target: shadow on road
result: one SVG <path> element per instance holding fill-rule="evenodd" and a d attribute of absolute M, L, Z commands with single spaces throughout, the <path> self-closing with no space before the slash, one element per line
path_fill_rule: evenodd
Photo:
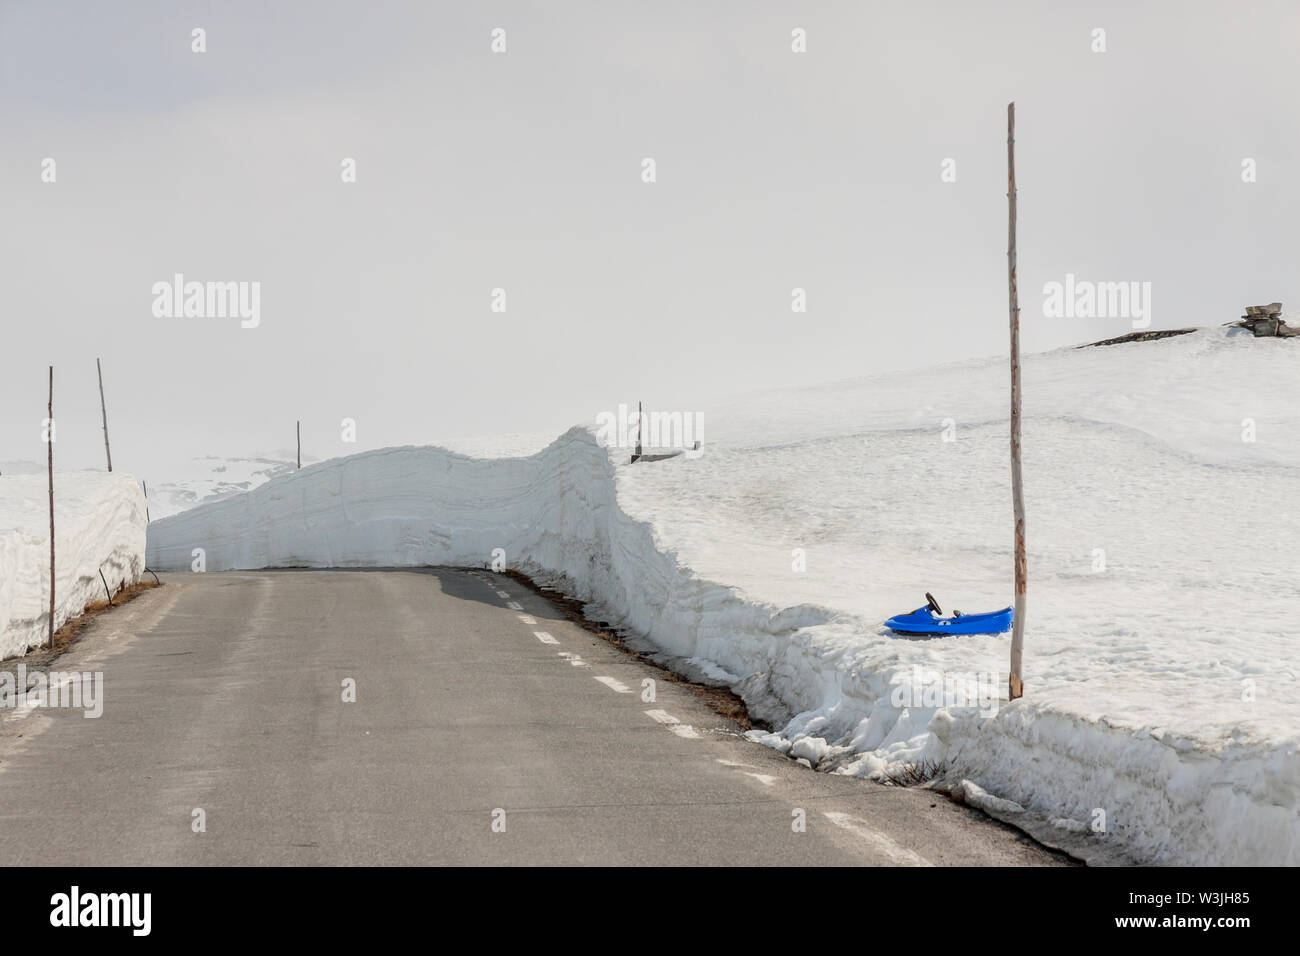
<path fill-rule="evenodd" d="M 434 566 L 430 567 L 299 568 L 275 568 L 261 569 L 255 572 L 216 572 L 228 574 L 249 573 L 353 574 L 378 572 L 419 575 L 436 578 L 441 592 L 449 597 L 498 608 L 502 605 L 503 600 L 493 591 L 483 591 L 484 579 L 497 590 L 511 594 L 511 600 L 516 600 L 523 588 L 517 581 L 506 575 L 482 569 Z M 569 620 L 565 613 L 548 599 L 542 610 L 535 603 L 525 612 L 538 620 L 555 621 Z M 476 580 L 472 575 L 482 576 Z"/>

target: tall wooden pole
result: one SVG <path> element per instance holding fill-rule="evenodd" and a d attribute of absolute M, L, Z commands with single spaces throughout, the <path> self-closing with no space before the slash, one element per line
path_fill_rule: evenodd
<path fill-rule="evenodd" d="M 52 365 L 49 369 L 49 395 L 46 437 L 47 441 L 49 506 L 50 566 L 50 595 L 48 637 L 49 648 L 53 650 L 55 627 L 55 538 L 54 505 L 53 452 L 55 432 L 52 404 L 54 370 Z"/>
<path fill-rule="evenodd" d="M 102 368 L 99 357 L 97 359 L 97 367 L 99 378 L 99 387 L 101 398 L 101 409 L 103 420 L 103 427 L 106 451 L 107 467 L 108 472 L 112 473 L 111 457 L 111 453 L 109 445 L 109 437 L 108 433 L 102 376 Z"/>
<path fill-rule="evenodd" d="M 300 420 L 296 422 L 297 444 L 297 468 L 301 469 L 301 448 L 300 425 Z"/>
<path fill-rule="evenodd" d="M 1014 619 L 1010 660 L 1009 699 L 1014 700 L 1023 696 L 1022 664 L 1027 584 L 1027 570 L 1021 460 L 1021 388 L 1019 342 L 1019 328 L 1020 324 L 1016 269 L 1016 196 L 1014 154 L 1014 102 L 1008 105 L 1008 197 L 1009 201 L 1008 242 L 1009 310 L 1010 318 L 1011 422 L 1011 471 L 1014 517 L 1015 583 Z"/>

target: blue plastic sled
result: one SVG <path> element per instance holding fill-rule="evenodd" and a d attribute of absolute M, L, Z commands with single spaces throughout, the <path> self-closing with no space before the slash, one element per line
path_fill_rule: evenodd
<path fill-rule="evenodd" d="M 1011 606 L 994 612 L 967 614 L 955 610 L 953 618 L 942 618 L 942 610 L 932 596 L 927 592 L 928 604 L 910 613 L 893 616 L 884 623 L 890 629 L 902 634 L 946 634 L 963 635 L 1004 633 L 1012 628 L 1014 617 L 1014 610 Z"/>

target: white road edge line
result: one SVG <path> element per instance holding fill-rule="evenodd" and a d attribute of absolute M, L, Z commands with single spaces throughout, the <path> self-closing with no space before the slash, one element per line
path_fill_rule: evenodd
<path fill-rule="evenodd" d="M 73 681 L 79 679 L 76 675 L 67 675 L 56 684 L 51 684 L 43 693 L 43 699 L 47 701 L 55 696 L 62 697 L 64 689 Z M 15 707 L 12 712 L 13 719 L 22 719 L 29 716 L 34 710 L 46 706 L 33 699 Z"/>
<path fill-rule="evenodd" d="M 928 867 L 934 865 L 928 860 L 911 850 L 899 844 L 891 838 L 872 828 L 866 822 L 841 812 L 824 812 L 823 816 L 839 827 L 855 834 L 881 853 L 895 865 Z"/>
<path fill-rule="evenodd" d="M 535 618 L 530 615 L 522 614 L 518 618 L 524 623 L 531 626 L 536 624 Z"/>
<path fill-rule="evenodd" d="M 618 693 L 630 693 L 631 689 L 627 686 L 614 678 L 606 676 L 594 676 L 594 679 L 600 682 Z"/>
<path fill-rule="evenodd" d="M 535 631 L 534 635 L 538 640 L 544 644 L 552 645 L 556 645 L 560 642 L 549 633 L 541 631 Z"/>
<path fill-rule="evenodd" d="M 523 611 L 525 609 L 521 605 L 513 601 L 507 602 L 507 607 L 512 610 L 519 612 Z"/>

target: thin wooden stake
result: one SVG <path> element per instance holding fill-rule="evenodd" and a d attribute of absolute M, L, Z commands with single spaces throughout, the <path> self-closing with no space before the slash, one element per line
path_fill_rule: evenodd
<path fill-rule="evenodd" d="M 102 375 L 102 368 L 99 357 L 97 359 L 97 368 L 99 376 L 99 387 L 101 398 L 101 409 L 103 420 L 103 426 L 106 454 L 108 472 L 112 473 L 111 454 L 107 424 Z"/>
<path fill-rule="evenodd" d="M 1008 250 L 1011 394 L 1011 463 L 1014 518 L 1015 576 L 1014 618 L 1010 657 L 1009 697 L 1012 701 L 1023 696 L 1024 689 L 1022 668 L 1027 586 L 1027 569 L 1021 459 L 1021 388 L 1019 342 L 1020 315 L 1018 305 L 1016 235 L 1016 196 L 1014 154 L 1014 102 L 1008 105 L 1008 197 L 1009 201 Z"/>
<path fill-rule="evenodd" d="M 297 468 L 301 470 L 301 444 L 300 425 L 300 421 L 296 421 L 297 441 Z"/>
<path fill-rule="evenodd" d="M 49 366 L 49 394 L 46 438 L 47 443 L 49 504 L 50 564 L 50 594 L 48 636 L 48 646 L 52 650 L 54 646 L 55 620 L 55 540 L 53 464 L 54 422 L 52 407 L 54 368 Z"/>

